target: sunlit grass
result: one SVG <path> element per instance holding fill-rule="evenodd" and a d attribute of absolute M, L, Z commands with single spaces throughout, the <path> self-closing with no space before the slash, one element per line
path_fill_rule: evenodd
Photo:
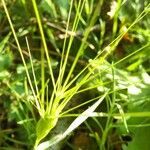
<path fill-rule="evenodd" d="M 123 111 L 123 106 L 116 102 L 116 95 L 120 92 L 117 88 L 116 77 L 116 66 L 125 61 L 129 60 L 130 58 L 149 46 L 150 44 L 146 44 L 130 54 L 119 60 L 110 64 L 106 60 L 108 56 L 112 55 L 121 40 L 127 32 L 146 16 L 149 12 L 149 4 L 143 11 L 127 29 L 126 31 L 122 31 L 116 38 L 116 34 L 118 25 L 117 20 L 119 8 L 121 7 L 121 1 L 118 1 L 118 7 L 116 15 L 114 18 L 113 31 L 113 39 L 111 43 L 107 45 L 104 49 L 100 49 L 97 54 L 95 58 L 89 60 L 87 64 L 79 72 L 76 76 L 72 78 L 72 76 L 76 68 L 78 60 L 82 55 L 87 47 L 87 40 L 91 30 L 95 23 L 103 5 L 103 1 L 99 1 L 91 16 L 89 23 L 86 28 L 83 34 L 83 38 L 73 62 L 70 67 L 68 73 L 66 70 L 69 56 L 75 37 L 73 34 L 70 35 L 68 44 L 67 46 L 68 31 L 70 31 L 71 14 L 73 7 L 73 0 L 71 0 L 70 4 L 70 8 L 67 21 L 64 42 L 62 49 L 61 57 L 58 76 L 56 79 L 54 76 L 54 72 L 52 66 L 52 62 L 51 57 L 49 54 L 41 19 L 37 5 L 35 0 L 31 0 L 33 5 L 41 37 L 42 42 L 41 53 L 41 81 L 41 87 L 39 87 L 34 67 L 34 64 L 30 47 L 29 42 L 27 36 L 25 39 L 28 51 L 29 58 L 32 72 L 32 75 L 30 74 L 23 54 L 22 49 L 13 26 L 11 19 L 4 0 L 2 0 L 3 5 L 11 28 L 26 72 L 28 82 L 34 98 L 34 101 L 29 101 L 28 105 L 36 107 L 38 113 L 40 118 L 37 122 L 35 120 L 36 128 L 36 137 L 34 145 L 35 149 L 47 148 L 63 139 L 84 122 L 87 118 L 92 117 L 107 117 L 107 121 L 104 129 L 100 143 L 100 149 L 105 149 L 105 144 L 109 130 L 112 128 L 114 118 L 122 121 L 127 133 L 129 132 L 127 121 L 127 117 L 146 117 L 150 116 L 149 112 L 145 112 L 127 113 Z M 99 96 L 93 98 L 66 110 L 63 109 L 70 103 L 73 97 L 78 94 L 87 91 L 100 87 L 100 86 L 104 88 L 103 92 L 99 92 Z M 57 124 L 60 118 L 64 117 L 76 117 L 74 121 L 69 125 L 64 133 L 53 138 L 45 142 L 41 143 L 41 142 L 51 131 Z M 85 3 L 87 6 L 86 0 L 79 0 L 78 4 L 76 7 L 76 15 L 75 15 L 71 31 L 71 33 L 76 33 L 78 26 L 80 22 L 84 22 L 82 19 L 82 13 Z M 112 80 L 107 82 L 105 81 L 89 87 L 81 88 L 85 85 L 93 81 L 97 77 L 108 71 L 111 71 Z M 76 114 L 71 114 L 70 112 L 79 108 L 93 101 L 93 104 L 82 113 Z M 104 99 L 107 101 L 107 107 L 108 112 L 94 112 Z M 49 77 L 47 80 L 45 77 L 46 72 L 45 61 L 47 62 L 49 71 Z M 100 68 L 107 62 L 107 69 Z M 49 87 L 53 89 L 49 99 Z M 108 90 L 104 89 L 111 84 L 112 85 Z M 18 123 L 23 124 L 27 121 L 23 120 Z M 30 123 L 24 127 L 28 130 Z M 50 81 L 53 85 L 48 85 Z M 99 141 L 98 135 L 96 140 Z M 27 120 L 30 119 L 26 116 Z M 103 34 L 102 32 L 101 36 L 102 38 Z M 67 73 L 66 77 L 65 75 L 66 71 Z M 110 93 L 112 97 L 110 99 Z"/>

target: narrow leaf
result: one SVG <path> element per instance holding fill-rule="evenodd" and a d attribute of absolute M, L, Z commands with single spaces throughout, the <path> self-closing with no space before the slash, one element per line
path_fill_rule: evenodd
<path fill-rule="evenodd" d="M 101 98 L 90 107 L 85 111 L 78 117 L 76 118 L 64 133 L 64 136 L 66 136 L 72 132 L 74 130 L 80 125 L 89 117 L 91 116 L 91 115 L 100 104 L 103 100 L 107 94 L 107 91 Z"/>
<path fill-rule="evenodd" d="M 0 43 L 0 51 L 1 53 L 5 45 L 8 41 L 10 37 L 11 33 L 9 33 Z"/>

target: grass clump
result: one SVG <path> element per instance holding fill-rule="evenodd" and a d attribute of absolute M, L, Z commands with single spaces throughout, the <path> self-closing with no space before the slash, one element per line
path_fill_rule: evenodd
<path fill-rule="evenodd" d="M 98 144 L 91 149 L 114 149 L 117 147 L 126 149 L 128 142 L 120 138 L 124 134 L 128 135 L 132 132 L 137 135 L 137 131 L 131 128 L 138 125 L 147 126 L 149 113 L 148 108 L 143 105 L 149 102 L 147 90 L 149 89 L 149 72 L 147 64 L 150 57 L 147 54 L 149 46 L 148 25 L 149 21 L 148 17 L 150 4 L 148 2 L 142 3 L 138 3 L 138 10 L 134 9 L 135 13 L 134 20 L 128 20 L 129 15 L 125 10 L 129 2 L 133 8 L 136 4 L 135 0 L 131 2 L 121 0 L 109 2 L 101 0 L 97 1 L 83 0 L 78 1 L 74 0 L 62 2 L 58 0 L 55 2 L 46 0 L 37 2 L 32 0 L 32 6 L 29 6 L 28 1 L 17 1 L 12 3 L 12 7 L 6 0 L 2 0 L 2 4 L 10 26 L 10 32 L 1 43 L 2 56 L 5 63 L 4 54 L 11 53 L 9 50 L 2 52 L 7 42 L 7 49 L 10 48 L 14 49 L 14 61 L 13 66 L 17 71 L 16 75 L 12 69 L 14 79 L 6 81 L 5 77 L 3 77 L 3 83 L 11 93 L 10 95 L 17 106 L 9 102 L 11 115 L 10 119 L 18 123 L 23 128 L 29 143 L 20 142 L 19 139 L 25 139 L 18 136 L 18 141 L 5 135 L 6 139 L 14 144 L 15 148 L 17 146 L 29 149 L 62 149 L 66 147 L 70 149 L 84 147 L 85 145 L 78 145 L 75 136 L 71 135 L 72 141 L 64 141 L 73 131 L 77 129 L 84 135 L 81 131 L 82 126 L 88 134 L 88 138 L 84 136 L 82 138 Z M 20 16 L 17 12 L 17 7 L 23 10 Z M 15 63 L 18 56 L 20 66 Z M 140 117 L 146 121 L 141 123 Z M 9 41 L 10 35 L 13 40 L 13 42 Z M 3 142 L 4 147 L 7 147 L 5 142 Z M 131 142 L 129 147 L 134 147 Z M 132 12 L 132 7 L 128 9 Z M 139 33 L 134 29 L 139 29 Z M 3 70 L 8 70 L 6 66 Z M 21 24 L 17 25 L 19 20 Z M 14 106 L 14 112 L 11 110 Z M 29 21 L 26 25 L 25 21 Z M 16 132 L 21 134 L 21 131 Z M 11 30 L 13 35 L 11 36 Z M 140 107 L 141 103 L 143 107 Z"/>

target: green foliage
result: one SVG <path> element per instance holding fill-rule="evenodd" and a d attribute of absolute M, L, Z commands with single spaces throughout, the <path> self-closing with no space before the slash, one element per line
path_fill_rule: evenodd
<path fill-rule="evenodd" d="M 149 31 L 150 19 L 149 14 L 150 4 L 148 0 L 144 1 L 136 0 L 113 0 L 109 1 L 99 0 L 34 0 L 27 1 L 23 0 L 17 0 L 13 1 L 1 0 L 0 5 L 0 83 L 0 149 L 40 149 L 46 149 L 48 148 L 57 150 L 62 149 L 80 149 L 84 146 L 78 141 L 87 142 L 91 141 L 96 145 L 95 149 L 113 149 L 117 148 L 128 149 L 141 149 L 148 150 L 150 144 L 145 142 L 149 137 L 149 118 L 150 114 L 149 109 L 149 98 L 150 82 L 149 67 L 150 29 Z M 133 141 L 123 141 L 122 135 L 129 135 L 133 135 Z M 82 133 L 82 128 L 87 135 Z"/>
<path fill-rule="evenodd" d="M 43 118 L 42 118 L 38 121 L 36 129 L 36 133 L 37 137 L 35 147 L 39 144 L 39 143 L 51 130 L 52 129 L 55 127 L 58 120 L 57 118 L 53 118 L 45 117 Z"/>

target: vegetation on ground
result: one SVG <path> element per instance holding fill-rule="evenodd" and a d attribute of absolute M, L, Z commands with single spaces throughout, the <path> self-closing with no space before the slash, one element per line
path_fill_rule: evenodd
<path fill-rule="evenodd" d="M 150 4 L 149 0 L 142 1 L 140 0 L 38 0 L 1 0 L 0 3 L 0 149 L 3 150 L 44 150 L 48 149 L 53 150 L 136 150 L 149 150 L 150 144 L 148 140 L 150 137 L 150 53 Z"/>

